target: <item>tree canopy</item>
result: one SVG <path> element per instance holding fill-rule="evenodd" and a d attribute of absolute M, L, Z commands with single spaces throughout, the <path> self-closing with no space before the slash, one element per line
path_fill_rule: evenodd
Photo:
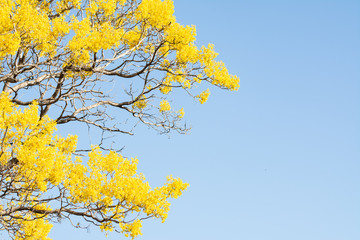
<path fill-rule="evenodd" d="M 76 135 L 63 138 L 54 134 L 56 125 L 78 121 L 106 132 L 132 134 L 135 125 L 142 123 L 163 133 L 173 130 L 184 133 L 187 129 L 183 121 L 184 108 L 174 109 L 170 103 L 175 100 L 172 94 L 177 88 L 202 103 L 206 102 L 210 93 L 205 83 L 229 90 L 238 90 L 239 78 L 229 74 L 224 64 L 216 59 L 217 55 L 212 44 L 198 48 L 195 44 L 196 31 L 194 26 L 184 26 L 176 22 L 172 0 L 90 0 L 0 0 L 0 85 L 3 91 L 0 98 L 0 135 L 1 139 L 0 162 L 1 182 L 0 229 L 7 231 L 12 239 L 46 239 L 52 223 L 64 218 L 70 220 L 78 216 L 106 231 L 119 231 L 131 237 L 139 236 L 142 220 L 153 217 L 165 220 L 169 209 L 168 198 L 179 197 L 188 185 L 179 179 L 169 176 L 167 182 L 161 187 L 151 188 L 142 174 L 136 172 L 137 159 L 127 159 L 109 147 L 93 146 L 85 158 L 76 155 Z M 114 118 L 113 110 L 118 110 L 119 114 Z"/>

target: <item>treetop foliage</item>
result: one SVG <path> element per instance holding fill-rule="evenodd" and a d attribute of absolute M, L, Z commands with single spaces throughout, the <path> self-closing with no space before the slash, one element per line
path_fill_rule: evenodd
<path fill-rule="evenodd" d="M 0 81 L 3 85 L 3 90 L 12 96 L 12 101 L 20 105 L 30 105 L 33 100 L 37 100 L 41 117 L 53 108 L 52 117 L 60 124 L 72 121 L 80 121 L 107 131 L 120 132 L 132 134 L 132 126 L 122 130 L 117 124 L 122 120 L 111 121 L 113 117 L 106 108 L 116 108 L 121 110 L 124 122 L 129 118 L 134 118 L 141 122 L 162 132 L 173 130 L 181 132 L 187 131 L 180 120 L 184 113 L 184 109 L 162 108 L 160 102 L 165 99 L 170 104 L 172 89 L 181 89 L 204 104 L 209 95 L 209 91 L 198 90 L 197 86 L 204 81 L 225 89 L 237 90 L 239 86 L 239 78 L 229 74 L 223 62 L 215 60 L 217 54 L 211 44 L 198 48 L 195 44 L 196 30 L 194 26 L 184 26 L 176 22 L 172 0 L 145 0 L 141 1 L 129 0 L 63 0 L 59 1 L 27 0 L 0 0 L 0 64 Z M 125 93 L 120 95 L 118 89 L 110 93 L 103 87 L 106 81 L 122 82 Z M 34 95 L 25 94 L 31 91 Z"/>

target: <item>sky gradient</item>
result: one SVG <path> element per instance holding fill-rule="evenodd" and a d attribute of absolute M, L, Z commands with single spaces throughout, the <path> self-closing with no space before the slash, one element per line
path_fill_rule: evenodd
<path fill-rule="evenodd" d="M 212 42 L 231 73 L 240 76 L 240 89 L 236 92 L 230 92 L 210 87 L 211 94 L 207 103 L 200 105 L 184 94 L 179 94 L 176 104 L 185 108 L 185 120 L 193 128 L 188 135 L 160 135 L 144 127 L 139 127 L 134 137 L 122 136 L 117 137 L 118 144 L 125 146 L 124 156 L 138 156 L 140 169 L 152 185 L 161 185 L 169 174 L 180 177 L 191 185 L 181 198 L 172 201 L 172 208 L 165 223 L 150 220 L 144 222 L 143 235 L 139 240 L 217 240 L 221 239 L 260 240 L 360 240 L 360 33 L 360 1 L 318 1 L 247 1 L 175 0 L 175 15 L 181 24 L 196 25 L 198 47 Z M 111 234 L 106 238 L 103 233 L 91 228 L 89 232 L 75 229 L 63 225 L 55 225 L 49 236 L 55 240 L 95 239 L 126 239 L 120 235 Z M 60 133 L 66 136 L 68 128 L 60 128 Z"/>

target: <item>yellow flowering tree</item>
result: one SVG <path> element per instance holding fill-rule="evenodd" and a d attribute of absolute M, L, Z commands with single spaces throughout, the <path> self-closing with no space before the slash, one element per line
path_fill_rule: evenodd
<path fill-rule="evenodd" d="M 170 177 L 162 187 L 151 188 L 142 175 L 136 172 L 137 159 L 127 159 L 109 148 L 93 147 L 85 159 L 76 156 L 76 136 L 64 138 L 54 135 L 56 125 L 77 121 L 110 133 L 114 132 L 133 134 L 132 130 L 139 122 L 165 133 L 174 130 L 182 133 L 187 130 L 183 123 L 184 109 L 171 106 L 175 90 L 183 91 L 200 103 L 206 102 L 210 94 L 207 84 L 230 90 L 238 90 L 239 78 L 229 74 L 224 64 L 216 60 L 217 54 L 212 45 L 197 47 L 195 43 L 196 30 L 194 26 L 184 26 L 176 22 L 172 0 L 0 0 L 0 85 L 2 89 L 0 100 L 0 185 L 0 230 L 6 230 L 12 239 L 46 239 L 52 223 L 59 219 L 79 217 L 105 231 L 117 231 L 133 238 L 140 234 L 142 220 L 153 217 L 165 220 L 169 209 L 168 198 L 178 198 L 188 185 L 179 179 Z M 118 111 L 114 121 L 113 109 Z"/>

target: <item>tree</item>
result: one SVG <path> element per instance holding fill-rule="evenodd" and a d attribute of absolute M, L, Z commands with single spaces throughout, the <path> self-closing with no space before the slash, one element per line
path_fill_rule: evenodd
<path fill-rule="evenodd" d="M 162 133 L 167 133 L 173 130 L 183 133 L 188 130 L 182 120 L 185 110 L 171 108 L 172 92 L 178 90 L 184 91 L 191 97 L 205 103 L 210 93 L 209 89 L 197 91 L 206 82 L 224 89 L 237 90 L 239 86 L 239 78 L 230 74 L 223 63 L 215 59 L 217 55 L 212 46 L 197 48 L 195 41 L 195 26 L 183 26 L 176 22 L 172 0 L 91 0 L 49 0 L 0 0 L 0 81 L 3 91 L 0 104 L 1 114 L 0 132 L 1 142 L 0 162 L 1 166 L 1 201 L 0 217 L 1 229 L 7 231 L 12 239 L 46 239 L 52 222 L 65 218 L 71 221 L 74 217 L 79 216 L 106 231 L 114 230 L 134 237 L 140 234 L 141 220 L 152 217 L 165 219 L 169 209 L 168 198 L 180 196 L 187 186 L 180 179 L 169 177 L 164 186 L 152 189 L 141 174 L 136 173 L 136 159 L 127 159 L 101 141 L 99 146 L 89 149 L 87 167 L 76 149 L 76 137 L 62 138 L 54 135 L 55 125 L 76 122 L 87 124 L 91 128 L 98 128 L 105 133 L 118 133 L 133 134 L 133 129 L 138 123 L 142 123 Z M 114 118 L 113 110 L 117 110 L 124 119 Z M 123 94 L 111 89 L 120 89 L 118 83 L 122 83 Z"/>

